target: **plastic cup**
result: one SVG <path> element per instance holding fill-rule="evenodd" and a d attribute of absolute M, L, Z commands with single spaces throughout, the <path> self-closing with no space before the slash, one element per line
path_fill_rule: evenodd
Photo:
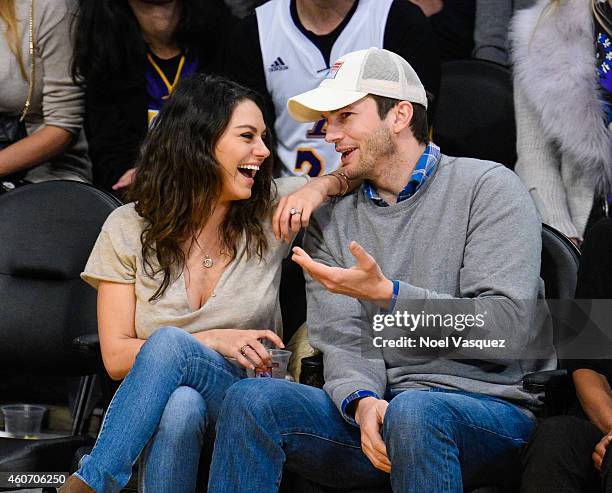
<path fill-rule="evenodd" d="M 17 437 L 24 437 L 26 438 L 35 436 L 41 432 L 42 421 L 47 408 L 43 406 L 25 404 L 4 405 L 0 409 L 3 413 L 5 426 L 5 432 Z"/>
<path fill-rule="evenodd" d="M 257 378 L 270 378 L 285 379 L 286 376 L 289 359 L 292 353 L 290 351 L 279 349 L 268 349 L 268 353 L 271 355 L 272 361 L 272 366 L 265 369 L 256 368 L 254 371 L 247 368 L 247 376 Z"/>
<path fill-rule="evenodd" d="M 268 351 L 272 358 L 272 378 L 285 379 L 287 372 L 288 363 L 291 355 L 291 351 L 280 349 L 269 349 Z"/>

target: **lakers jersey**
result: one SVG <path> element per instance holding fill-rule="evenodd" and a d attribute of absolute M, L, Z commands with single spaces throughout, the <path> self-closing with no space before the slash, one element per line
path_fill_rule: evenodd
<path fill-rule="evenodd" d="M 189 58 L 182 54 L 164 62 L 169 63 L 177 62 L 176 69 L 171 69 L 175 72 L 171 82 L 162 68 L 156 61 L 154 56 L 147 52 L 147 61 L 145 77 L 148 102 L 148 126 L 151 127 L 161 108 L 172 93 L 180 80 L 196 72 L 199 65 L 198 60 Z M 158 61 L 162 64 L 162 59 Z"/>
<path fill-rule="evenodd" d="M 325 120 L 308 124 L 297 123 L 288 114 L 286 105 L 288 98 L 315 88 L 327 75 L 330 69 L 319 50 L 300 30 L 293 21 L 290 10 L 290 0 L 271 0 L 256 9 L 259 37 L 267 88 L 274 105 L 276 114 L 275 131 L 278 141 L 277 152 L 283 163 L 283 175 L 304 175 L 317 176 L 333 171 L 339 166 L 340 158 L 333 144 L 325 142 Z M 388 14 L 393 0 L 359 0 L 358 6 L 350 20 L 335 42 L 331 52 L 331 62 L 352 51 L 376 47 L 382 48 Z"/>

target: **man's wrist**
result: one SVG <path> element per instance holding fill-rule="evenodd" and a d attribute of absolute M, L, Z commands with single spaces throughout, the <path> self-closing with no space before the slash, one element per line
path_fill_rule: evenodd
<path fill-rule="evenodd" d="M 384 309 L 388 309 L 393 298 L 394 290 L 394 282 L 386 278 L 383 279 L 377 286 L 374 291 L 372 301 L 380 307 Z"/>
<path fill-rule="evenodd" d="M 376 397 L 370 396 L 365 397 L 361 398 L 354 401 L 354 418 L 358 425 L 360 422 L 360 418 L 361 412 L 364 412 L 364 409 L 368 408 L 380 399 Z"/>
<path fill-rule="evenodd" d="M 347 176 L 344 172 L 340 171 L 336 171 L 322 176 L 327 177 L 332 179 L 334 183 L 332 191 L 328 191 L 328 198 L 337 198 L 346 195 L 349 189 L 349 180 Z"/>
<path fill-rule="evenodd" d="M 340 186 L 335 178 L 331 174 L 328 174 L 317 177 L 311 179 L 310 184 L 314 184 L 316 186 L 316 190 L 324 197 L 325 201 L 327 201 L 332 198 L 333 198 L 340 188 Z"/>
<path fill-rule="evenodd" d="M 355 426 L 358 426 L 354 418 L 355 414 L 355 404 L 360 400 L 367 397 L 372 397 L 378 399 L 379 397 L 377 393 L 370 390 L 361 389 L 353 392 L 342 401 L 341 406 L 341 412 L 344 418 L 351 424 Z"/>

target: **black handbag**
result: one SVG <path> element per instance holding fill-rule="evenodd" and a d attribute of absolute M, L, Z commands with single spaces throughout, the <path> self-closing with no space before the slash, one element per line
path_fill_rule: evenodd
<path fill-rule="evenodd" d="M 25 124 L 21 119 L 20 116 L 16 116 L 0 113 L 0 150 L 5 148 L 23 138 L 27 136 Z"/>
<path fill-rule="evenodd" d="M 0 151 L 27 136 L 27 133 L 24 120 L 23 122 L 20 116 L 16 116 L 0 113 Z M 0 195 L 28 183 L 24 178 L 27 171 L 21 171 L 0 177 Z"/>

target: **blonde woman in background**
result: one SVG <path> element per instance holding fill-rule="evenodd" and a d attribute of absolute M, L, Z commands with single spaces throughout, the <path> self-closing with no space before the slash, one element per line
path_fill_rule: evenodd
<path fill-rule="evenodd" d="M 87 144 L 81 129 L 83 114 L 83 89 L 75 85 L 71 77 L 70 66 L 72 55 L 70 28 L 72 18 L 71 7 L 67 0 L 1 0 L 0 5 L 0 118 L 2 123 L 22 115 L 28 101 L 24 122 L 26 134 L 16 141 L 10 139 L 0 146 L 0 183 L 6 184 L 1 191 L 12 188 L 7 182 L 23 178 L 28 181 L 35 182 L 57 179 L 69 179 L 87 182 L 91 181 L 91 164 L 87 154 Z"/>
<path fill-rule="evenodd" d="M 610 130 L 612 91 L 612 8 L 609 2 L 598 0 L 539 0 L 533 7 L 518 12 L 512 22 L 510 37 L 514 67 L 514 88 L 518 159 L 515 169 L 528 188 L 539 210 L 543 220 L 568 236 L 577 244 L 581 242 L 587 229 L 597 220 L 608 215 L 612 178 L 612 150 Z"/>

